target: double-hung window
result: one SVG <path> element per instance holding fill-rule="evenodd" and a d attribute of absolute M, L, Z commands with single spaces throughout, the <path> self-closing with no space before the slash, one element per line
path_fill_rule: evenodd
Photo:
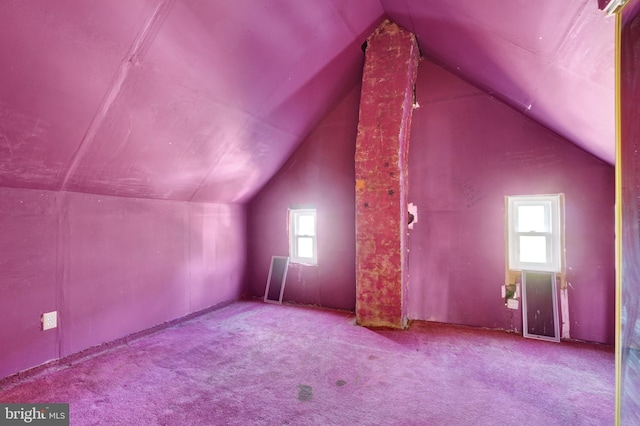
<path fill-rule="evenodd" d="M 290 261 L 294 263 L 299 263 L 313 265 L 317 264 L 316 213 L 315 209 L 306 208 L 304 209 L 289 209 L 289 235 L 290 233 L 289 243 Z"/>
<path fill-rule="evenodd" d="M 545 196 L 513 196 L 507 197 L 508 209 L 508 235 L 509 257 L 509 270 L 515 270 L 546 271 L 551 272 L 561 272 L 561 251 L 562 237 L 561 228 L 560 195 L 547 195 Z"/>

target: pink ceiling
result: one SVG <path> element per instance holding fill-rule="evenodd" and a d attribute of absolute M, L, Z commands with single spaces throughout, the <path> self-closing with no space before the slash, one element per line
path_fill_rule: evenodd
<path fill-rule="evenodd" d="M 360 78 L 363 59 L 361 44 L 384 15 L 379 0 L 324 1 L 194 1 L 135 0 L 125 3 L 96 0 L 39 1 L 3 0 L 0 4 L 0 186 L 65 190 L 136 197 L 221 202 L 244 202 L 271 177 L 320 118 Z"/>
<path fill-rule="evenodd" d="M 615 18 L 606 16 L 598 7 L 598 0 L 521 0 L 499 1 L 439 0 L 380 0 L 388 16 L 417 35 L 423 54 L 482 88 L 586 150 L 610 163 L 615 160 L 614 93 L 614 52 Z"/>
<path fill-rule="evenodd" d="M 245 202 L 273 175 L 323 115 L 360 80 L 363 57 L 360 46 L 385 15 L 417 34 L 423 54 L 487 90 L 585 149 L 612 163 L 614 158 L 613 105 L 613 21 L 597 9 L 597 0 L 475 2 L 464 0 L 281 0 L 265 1 L 131 0 L 126 3 L 91 0 L 3 0 L 0 4 L 0 186 L 73 191 L 146 198 L 219 202 Z"/>

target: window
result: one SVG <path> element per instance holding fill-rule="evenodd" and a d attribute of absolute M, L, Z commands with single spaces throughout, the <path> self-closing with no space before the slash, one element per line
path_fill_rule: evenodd
<path fill-rule="evenodd" d="M 296 263 L 300 263 L 313 265 L 317 265 L 316 216 L 316 209 L 289 209 L 289 228 L 290 240 L 289 245 L 290 261 Z"/>
<path fill-rule="evenodd" d="M 514 270 L 546 271 L 551 272 L 561 272 L 561 244 L 560 195 L 549 195 L 547 196 L 521 196 L 507 197 L 508 205 L 508 235 L 509 257 L 509 269 Z"/>

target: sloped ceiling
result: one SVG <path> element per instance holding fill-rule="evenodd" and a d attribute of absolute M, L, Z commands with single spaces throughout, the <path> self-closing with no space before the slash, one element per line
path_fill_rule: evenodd
<path fill-rule="evenodd" d="M 589 152 L 612 164 L 615 159 L 614 49 L 615 35 L 615 17 L 607 17 L 598 7 L 598 0 L 505 0 L 479 1 L 457 0 L 382 0 L 383 6 L 390 19 L 416 34 L 423 54 L 489 92 Z"/>
<path fill-rule="evenodd" d="M 133 197 L 212 202 L 246 202 L 267 182 L 328 109 L 361 78 L 363 56 L 360 46 L 385 15 L 417 34 L 423 54 L 489 91 L 585 149 L 612 163 L 614 158 L 613 80 L 614 22 L 597 9 L 597 0 L 522 0 L 479 2 L 460 0 L 231 0 L 131 0 L 126 3 L 91 0 L 3 0 L 0 4 L 0 186 L 73 191 Z"/>

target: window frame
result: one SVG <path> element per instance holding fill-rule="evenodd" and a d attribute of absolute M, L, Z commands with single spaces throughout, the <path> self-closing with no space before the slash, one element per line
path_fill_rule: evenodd
<path fill-rule="evenodd" d="M 317 245 L 317 212 L 315 208 L 304 207 L 306 208 L 290 208 L 288 216 L 289 240 L 289 252 L 290 262 L 293 263 L 314 266 L 318 264 Z M 297 234 L 298 226 L 297 227 L 298 221 L 301 216 L 309 216 L 309 215 L 313 216 L 314 230 L 314 235 L 302 234 Z M 298 252 L 299 242 L 300 238 L 312 238 L 312 245 L 313 257 L 301 257 Z"/>
<path fill-rule="evenodd" d="M 519 271 L 523 270 L 560 273 L 562 266 L 562 233 L 561 194 L 551 195 L 506 196 L 508 208 L 507 217 L 508 251 L 508 264 L 510 270 Z M 526 262 L 520 261 L 520 236 L 541 236 L 545 237 L 546 250 L 549 255 L 547 261 L 543 263 L 535 262 Z M 518 210 L 519 206 L 543 206 L 545 210 L 545 223 L 547 231 L 518 231 Z"/>

